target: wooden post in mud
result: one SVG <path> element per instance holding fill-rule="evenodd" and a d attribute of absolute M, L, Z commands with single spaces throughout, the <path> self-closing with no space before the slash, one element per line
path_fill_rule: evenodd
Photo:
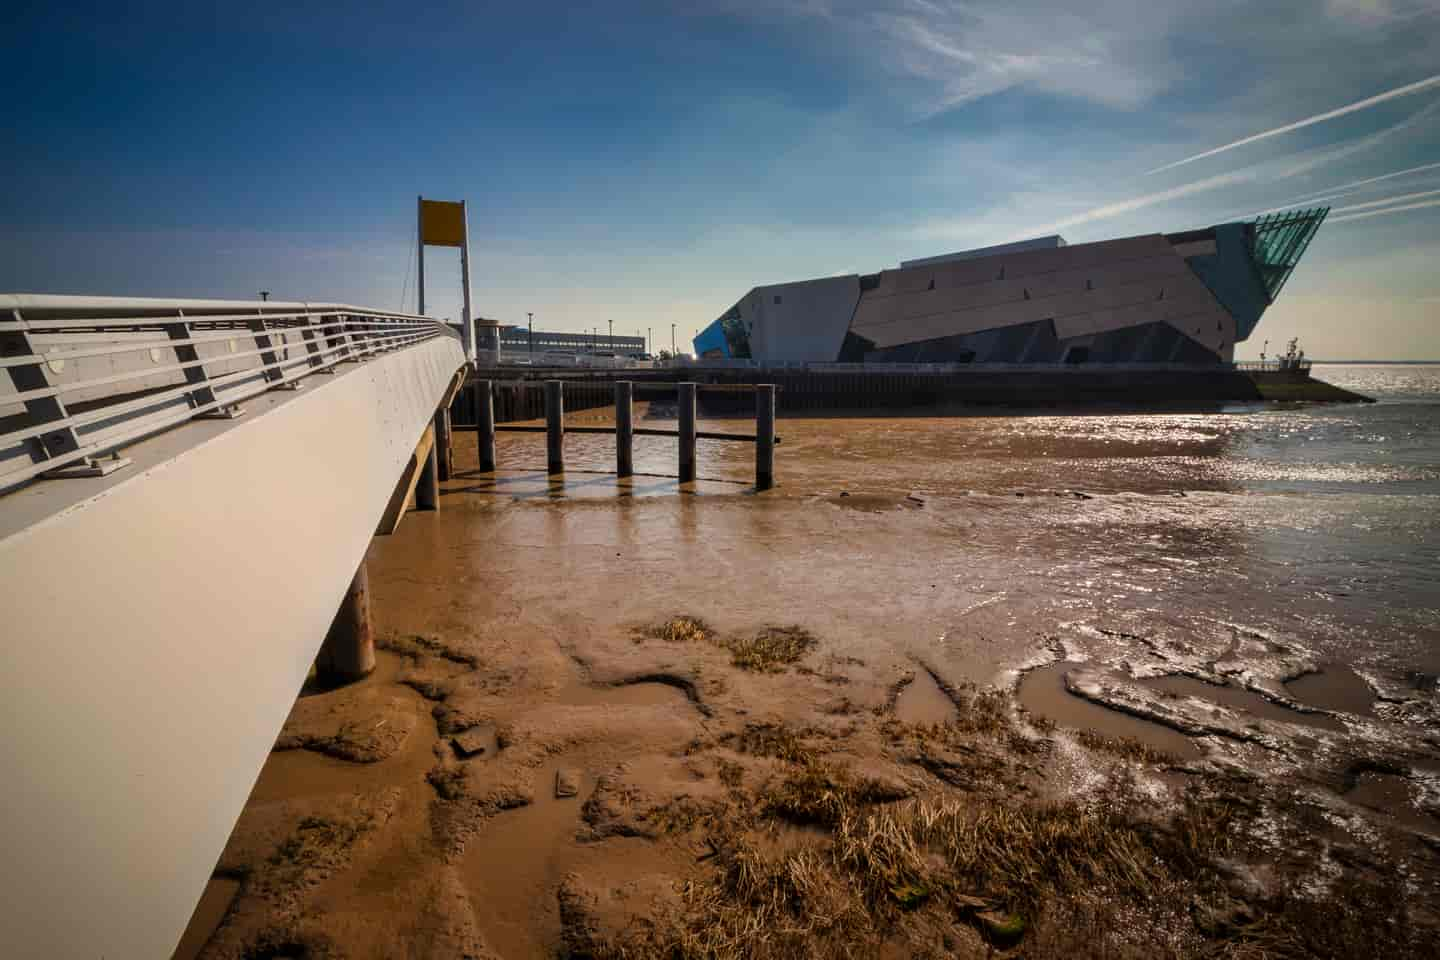
<path fill-rule="evenodd" d="M 760 384 L 755 387 L 756 409 L 756 439 L 755 456 L 756 490 L 767 490 L 773 487 L 776 402 L 775 386 L 771 384 Z"/>
<path fill-rule="evenodd" d="M 630 477 L 633 473 L 633 383 L 629 381 L 616 381 L 614 385 L 615 406 L 617 477 Z"/>
<path fill-rule="evenodd" d="M 438 481 L 445 481 L 451 478 L 452 466 L 451 420 L 448 406 L 437 410 L 434 418 L 435 438 L 435 443 L 438 453 Z"/>
<path fill-rule="evenodd" d="M 694 482 L 696 475 L 696 397 L 697 385 L 693 382 L 678 383 L 678 407 L 679 458 L 678 477 L 680 483 Z"/>
<path fill-rule="evenodd" d="M 438 453 L 439 439 L 437 434 L 430 444 L 415 489 L 415 499 L 416 509 L 422 511 L 435 511 L 439 509 L 439 470 Z"/>
<path fill-rule="evenodd" d="M 351 682 L 362 678 L 372 672 L 376 664 L 370 613 L 367 567 L 363 559 L 341 602 L 316 659 L 317 674 L 323 684 L 332 685 Z"/>
<path fill-rule="evenodd" d="M 475 421 L 477 425 L 477 443 L 479 459 L 479 470 L 483 473 L 493 472 L 496 468 L 494 399 L 491 380 L 478 380 L 475 385 Z"/>
<path fill-rule="evenodd" d="M 563 404 L 564 382 L 560 380 L 546 380 L 545 385 L 545 406 L 547 446 L 547 470 L 549 474 L 564 473 L 563 442 L 564 431 L 563 420 Z"/>

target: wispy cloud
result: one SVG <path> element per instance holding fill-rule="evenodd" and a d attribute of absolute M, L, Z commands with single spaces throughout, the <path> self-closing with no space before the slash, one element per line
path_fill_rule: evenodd
<path fill-rule="evenodd" d="M 1340 223 L 1396 213 L 1440 206 L 1440 199 L 1425 201 L 1380 209 L 1328 218 L 1326 224 Z"/>
<path fill-rule="evenodd" d="M 1343 116 L 1370 108 L 1399 98 L 1413 95 L 1440 86 L 1440 74 L 1432 76 L 1338 108 L 1287 124 L 1257 133 L 1147 171 L 1147 175 L 1162 172 L 1253 143 L 1288 133 Z"/>

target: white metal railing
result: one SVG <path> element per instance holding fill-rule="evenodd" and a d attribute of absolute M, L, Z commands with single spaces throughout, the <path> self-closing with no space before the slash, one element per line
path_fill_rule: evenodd
<path fill-rule="evenodd" d="M 438 336 L 455 335 L 452 327 L 429 318 L 338 304 L 59 296 L 0 295 L 0 398 L 0 491 L 56 471 L 104 471 L 98 456 L 197 417 L 228 418 L 237 415 L 239 402 L 272 389 L 295 389 L 299 381 L 313 374 L 335 373 L 337 365 L 412 346 Z"/>

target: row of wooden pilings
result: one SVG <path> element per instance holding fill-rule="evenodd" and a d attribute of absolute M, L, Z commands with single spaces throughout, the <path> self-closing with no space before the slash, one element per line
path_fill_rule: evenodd
<path fill-rule="evenodd" d="M 636 428 L 633 421 L 634 381 L 614 381 L 615 427 L 569 427 L 569 432 L 616 435 L 616 473 L 620 478 L 633 476 L 633 436 L 672 436 L 678 439 L 678 479 L 682 484 L 695 481 L 697 468 L 696 445 L 699 439 L 755 443 L 755 483 L 757 491 L 773 488 L 776 407 L 775 388 L 772 384 L 747 385 L 755 394 L 756 431 L 753 436 L 697 430 L 697 391 L 703 386 L 692 381 L 674 384 L 678 397 L 678 429 Z M 548 474 L 564 473 L 564 438 L 567 428 L 564 423 L 564 380 L 552 379 L 543 382 L 545 426 L 495 425 L 493 381 L 474 381 L 474 427 L 478 434 L 479 468 L 482 473 L 496 470 L 495 432 L 545 432 Z"/>

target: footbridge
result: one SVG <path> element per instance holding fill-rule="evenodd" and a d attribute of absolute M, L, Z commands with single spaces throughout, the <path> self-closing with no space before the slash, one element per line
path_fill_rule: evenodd
<path fill-rule="evenodd" d="M 363 587 L 363 557 L 374 533 L 392 528 L 408 500 L 433 507 L 450 403 L 469 366 L 458 330 L 431 319 L 343 305 L 5 295 L 0 303 L 0 632 L 0 766 L 7 780 L 0 834 L 7 874 L 0 902 L 0 938 L 15 957 L 156 958 L 170 956 L 322 643 L 345 669 L 363 671 L 325 638 Z"/>

